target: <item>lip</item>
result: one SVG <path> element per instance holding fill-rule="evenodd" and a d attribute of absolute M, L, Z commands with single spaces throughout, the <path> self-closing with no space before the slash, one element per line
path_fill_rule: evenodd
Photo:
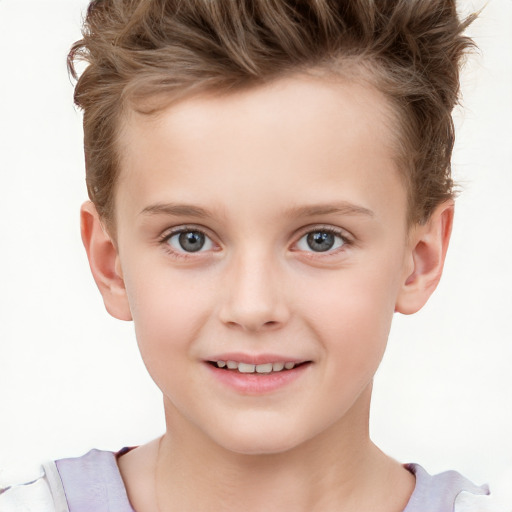
<path fill-rule="evenodd" d="M 284 362 L 282 363 L 290 362 L 297 364 L 303 363 L 309 361 L 308 359 L 301 359 L 280 354 L 272 354 L 268 353 L 264 354 L 256 354 L 238 353 L 232 352 L 234 353 L 229 353 L 217 354 L 204 360 L 207 362 L 228 361 L 234 361 L 242 363 L 258 365 L 276 362 Z"/>
<path fill-rule="evenodd" d="M 280 355 L 266 354 L 254 355 L 229 353 L 231 354 L 222 354 L 211 359 L 205 360 L 204 365 L 213 379 L 217 382 L 238 394 L 253 396 L 264 395 L 283 390 L 305 375 L 313 363 L 309 360 L 293 358 Z M 250 373 L 240 373 L 240 372 L 217 367 L 210 362 L 219 360 L 225 361 L 230 360 L 251 364 L 264 364 L 272 362 L 293 362 L 299 365 L 290 370 L 286 370 L 266 374 Z"/>

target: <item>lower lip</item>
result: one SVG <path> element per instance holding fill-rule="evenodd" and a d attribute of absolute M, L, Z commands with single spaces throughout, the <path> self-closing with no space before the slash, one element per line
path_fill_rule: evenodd
<path fill-rule="evenodd" d="M 236 391 L 243 394 L 254 395 L 264 394 L 279 390 L 285 387 L 300 378 L 308 369 L 311 363 L 306 363 L 289 370 L 285 370 L 265 374 L 251 373 L 241 373 L 235 370 L 228 370 L 219 368 L 207 363 L 205 363 L 209 370 L 216 380 Z"/>

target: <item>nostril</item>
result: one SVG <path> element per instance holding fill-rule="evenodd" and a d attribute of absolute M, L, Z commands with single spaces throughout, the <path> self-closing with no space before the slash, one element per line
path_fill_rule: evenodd
<path fill-rule="evenodd" d="M 268 321 L 261 323 L 255 322 L 251 322 L 247 321 L 242 323 L 241 321 L 240 323 L 233 321 L 228 321 L 225 325 L 232 328 L 237 328 L 246 331 L 256 331 L 261 330 L 278 328 L 281 322 L 275 321 Z"/>

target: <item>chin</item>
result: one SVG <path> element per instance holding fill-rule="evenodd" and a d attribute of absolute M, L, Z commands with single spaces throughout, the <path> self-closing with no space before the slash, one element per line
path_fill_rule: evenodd
<path fill-rule="evenodd" d="M 256 428 L 229 430 L 221 438 L 219 430 L 215 433 L 213 440 L 223 448 L 231 452 L 242 455 L 275 455 L 287 452 L 295 448 L 306 440 L 300 437 L 295 429 L 265 428 L 257 425 Z"/>

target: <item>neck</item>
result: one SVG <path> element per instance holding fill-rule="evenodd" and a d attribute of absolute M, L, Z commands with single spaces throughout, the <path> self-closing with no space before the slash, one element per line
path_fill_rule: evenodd
<path fill-rule="evenodd" d="M 214 502 L 216 509 L 228 512 L 242 509 L 247 512 L 266 510 L 323 511 L 382 510 L 382 494 L 389 500 L 389 485 L 396 485 L 396 481 L 405 478 L 406 472 L 399 464 L 385 456 L 370 441 L 368 431 L 368 417 L 370 390 L 344 418 L 320 434 L 284 452 L 268 454 L 239 454 L 219 446 L 175 413 L 170 404 L 166 404 L 167 434 L 163 436 L 159 444 L 156 466 L 156 494 L 160 512 L 172 512 L 179 510 L 208 510 Z M 406 495 L 407 499 L 412 489 L 409 477 Z M 404 507 L 407 501 L 402 497 Z"/>

